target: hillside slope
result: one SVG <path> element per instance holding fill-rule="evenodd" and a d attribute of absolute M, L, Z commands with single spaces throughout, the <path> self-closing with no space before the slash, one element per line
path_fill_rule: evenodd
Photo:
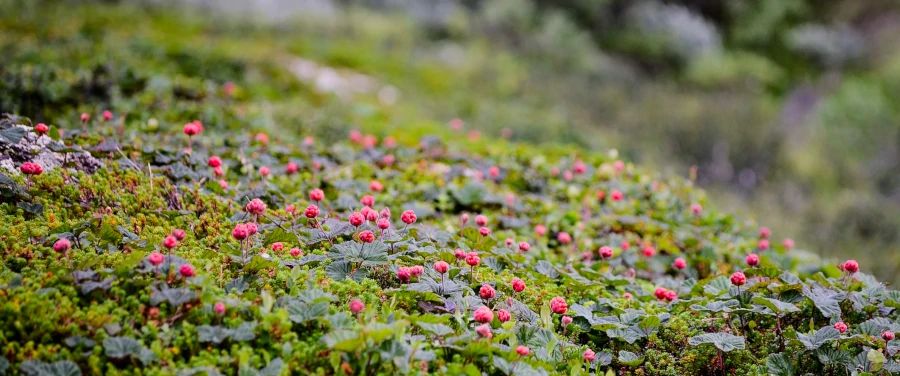
<path fill-rule="evenodd" d="M 16 49 L 4 58 L 17 63 L 4 69 L 2 104 L 36 120 L 9 115 L 0 121 L 0 337 L 0 374 L 53 375 L 101 374 L 382 375 L 405 374 L 489 375 L 602 374 L 667 375 L 720 374 L 886 374 L 897 371 L 898 292 L 886 287 L 851 260 L 838 267 L 823 263 L 774 232 L 717 212 L 690 180 L 663 178 L 622 160 L 616 153 L 514 143 L 478 136 L 461 121 L 420 118 L 421 111 L 408 105 L 385 106 L 385 93 L 343 97 L 320 93 L 296 81 L 278 58 L 241 36 L 229 36 L 227 45 L 188 24 L 179 43 L 145 30 L 109 32 L 75 21 L 48 28 L 44 48 Z"/>

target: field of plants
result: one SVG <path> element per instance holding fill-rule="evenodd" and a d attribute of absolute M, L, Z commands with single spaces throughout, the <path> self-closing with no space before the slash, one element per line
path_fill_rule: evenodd
<path fill-rule="evenodd" d="M 883 375 L 899 373 L 900 294 L 870 273 L 878 265 L 843 257 L 837 262 L 821 259 L 779 228 L 745 220 L 717 209 L 692 176 L 674 177 L 642 168 L 615 149 L 509 140 L 511 130 L 494 132 L 435 108 L 444 96 L 463 102 L 466 84 L 495 74 L 493 92 L 479 94 L 500 102 L 517 73 L 503 51 L 470 65 L 445 67 L 427 63 L 406 67 L 379 54 L 380 49 L 408 43 L 391 18 L 285 30 L 222 20 L 213 23 L 195 13 L 121 5 L 54 5 L 14 2 L 0 6 L 0 110 L 0 167 L 0 375 L 806 375 Z M 475 41 L 465 45 L 469 54 L 491 56 L 491 49 Z M 508 116 L 554 122 L 553 116 L 536 112 Z M 391 71 L 392 83 L 366 73 Z M 432 94 L 407 91 L 420 84 Z"/>

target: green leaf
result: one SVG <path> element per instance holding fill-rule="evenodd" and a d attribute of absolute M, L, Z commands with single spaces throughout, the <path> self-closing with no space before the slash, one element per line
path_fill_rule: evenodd
<path fill-rule="evenodd" d="M 720 332 L 718 333 L 707 333 L 692 337 L 688 341 L 689 345 L 696 346 L 703 344 L 712 344 L 720 350 L 724 352 L 728 352 L 745 348 L 745 342 L 744 337 L 733 335 L 729 333 Z"/>
<path fill-rule="evenodd" d="M 777 376 L 794 376 L 796 371 L 789 356 L 784 353 L 780 353 L 776 354 L 772 354 L 767 357 L 766 363 L 769 375 Z"/>
<path fill-rule="evenodd" d="M 623 350 L 620 350 L 618 354 L 618 362 L 624 365 L 631 366 L 637 366 L 643 363 L 644 359 L 643 357 L 631 352 Z"/>
<path fill-rule="evenodd" d="M 31 376 L 78 376 L 82 375 L 82 372 L 74 362 L 67 360 L 63 360 L 49 363 L 31 360 L 27 360 L 20 365 L 19 369 L 24 375 Z"/>
<path fill-rule="evenodd" d="M 811 351 L 817 349 L 823 345 L 840 337 L 840 333 L 833 326 L 827 326 L 821 328 L 814 333 L 808 335 L 804 334 L 798 333 L 797 340 L 803 344 L 806 348 L 806 349 Z"/>
<path fill-rule="evenodd" d="M 870 364 L 870 370 L 876 372 L 881 370 L 886 362 L 886 358 L 882 352 L 878 350 L 874 349 L 870 349 L 866 354 L 866 358 Z"/>
<path fill-rule="evenodd" d="M 823 287 L 816 284 L 811 285 L 813 286 L 804 286 L 802 291 L 804 296 L 811 300 L 824 316 L 830 318 L 840 318 L 841 314 L 840 301 L 844 299 L 844 294 Z"/>
<path fill-rule="evenodd" d="M 792 304 L 775 299 L 765 297 L 757 296 L 751 300 L 753 303 L 761 305 L 766 307 L 770 309 L 779 314 L 797 312 L 799 311 L 799 308 Z"/>
<path fill-rule="evenodd" d="M 138 356 L 143 348 L 143 345 L 135 339 L 128 337 L 111 337 L 104 339 L 103 346 L 106 356 L 116 359 L 120 359 L 134 356 L 134 357 Z"/>

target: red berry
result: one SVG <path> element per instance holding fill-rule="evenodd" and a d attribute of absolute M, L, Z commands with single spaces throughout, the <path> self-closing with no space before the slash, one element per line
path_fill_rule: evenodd
<path fill-rule="evenodd" d="M 473 319 L 477 322 L 483 323 L 487 323 L 492 321 L 494 315 L 490 308 L 486 306 L 481 306 L 475 310 L 473 314 Z"/>
<path fill-rule="evenodd" d="M 885 330 L 882 334 L 882 339 L 884 339 L 886 341 L 890 341 L 894 340 L 895 336 L 895 334 L 894 332 L 889 330 Z"/>
<path fill-rule="evenodd" d="M 595 352 L 590 349 L 588 349 L 584 351 L 583 356 L 584 361 L 591 363 L 594 362 L 596 356 Z"/>
<path fill-rule="evenodd" d="M 682 270 L 686 268 L 687 264 L 686 260 L 682 258 L 676 258 L 673 263 L 673 266 L 675 269 Z"/>
<path fill-rule="evenodd" d="M 624 199 L 624 195 L 621 191 L 617 190 L 613 190 L 610 195 L 610 197 L 614 202 L 618 202 Z"/>
<path fill-rule="evenodd" d="M 20 166 L 20 170 L 23 174 L 30 175 L 38 175 L 42 174 L 43 170 L 42 166 L 36 163 L 30 162 L 25 162 Z"/>
<path fill-rule="evenodd" d="M 184 240 L 186 236 L 186 232 L 184 230 L 180 229 L 176 229 L 172 231 L 172 236 L 173 236 L 179 241 L 180 241 Z"/>
<path fill-rule="evenodd" d="M 360 201 L 363 206 L 370 207 L 370 208 L 374 206 L 375 200 L 373 196 L 369 195 L 366 195 L 362 197 Z"/>
<path fill-rule="evenodd" d="M 245 224 L 237 224 L 234 228 L 232 232 L 232 236 L 237 240 L 241 241 L 245 239 L 249 236 L 249 232 Z"/>
<path fill-rule="evenodd" d="M 567 304 L 564 298 L 558 296 L 551 299 L 550 304 L 551 309 L 554 313 L 561 314 L 565 314 L 568 308 Z"/>
<path fill-rule="evenodd" d="M 761 250 L 766 250 L 770 248 L 769 240 L 765 239 L 762 239 L 758 240 L 757 248 Z"/>
<path fill-rule="evenodd" d="M 319 214 L 319 208 L 315 205 L 309 205 L 306 209 L 304 215 L 308 218 L 313 219 L 311 218 L 316 218 Z"/>
<path fill-rule="evenodd" d="M 492 337 L 492 333 L 491 328 L 489 324 L 483 324 L 476 327 L 476 333 L 480 336 L 484 338 L 491 339 Z"/>
<path fill-rule="evenodd" d="M 477 215 L 475 218 L 475 222 L 477 226 L 486 226 L 488 222 L 488 218 L 484 215 Z"/>
<path fill-rule="evenodd" d="M 510 312 L 504 309 L 499 309 L 497 312 L 497 317 L 500 322 L 506 322 L 510 320 L 511 316 Z"/>
<path fill-rule="evenodd" d="M 369 189 L 374 192 L 381 192 L 384 188 L 383 184 L 378 181 L 374 180 L 370 182 Z"/>
<path fill-rule="evenodd" d="M 836 323 L 835 323 L 833 327 L 840 333 L 845 333 L 848 329 L 848 325 L 845 323 L 841 321 L 840 321 Z"/>
<path fill-rule="evenodd" d="M 491 299 L 495 297 L 496 293 L 495 289 L 491 286 L 487 284 L 484 284 L 480 287 L 479 292 L 479 296 L 483 299 L 488 300 L 486 299 Z"/>
<path fill-rule="evenodd" d="M 412 210 L 405 210 L 401 215 L 401 221 L 407 224 L 407 225 L 415 223 L 417 219 L 416 213 Z"/>
<path fill-rule="evenodd" d="M 294 247 L 296 248 L 291 248 L 289 252 L 292 257 L 299 257 L 302 255 L 302 251 L 298 248 Z"/>
<path fill-rule="evenodd" d="M 467 255 L 465 251 L 461 249 L 456 249 L 454 252 L 454 257 L 458 260 L 465 259 Z"/>
<path fill-rule="evenodd" d="M 790 238 L 785 238 L 787 239 L 784 239 L 782 245 L 788 250 L 792 249 L 795 245 L 794 240 Z"/>
<path fill-rule="evenodd" d="M 64 238 L 59 238 L 53 245 L 53 250 L 59 253 L 64 253 L 68 251 L 71 247 L 71 244 L 69 240 Z"/>
<path fill-rule="evenodd" d="M 182 264 L 180 268 L 179 267 L 179 272 L 183 277 L 187 278 L 195 276 L 196 272 L 193 266 L 189 264 Z"/>
<path fill-rule="evenodd" d="M 399 280 L 404 283 L 408 282 L 411 278 L 412 274 L 410 268 L 406 267 L 399 267 L 396 272 L 396 275 Z"/>
<path fill-rule="evenodd" d="M 82 123 L 87 123 L 90 119 L 90 114 L 86 113 L 82 113 L 80 116 L 80 119 Z"/>
<path fill-rule="evenodd" d="M 693 214 L 698 216 L 702 213 L 702 209 L 703 209 L 701 205 L 697 203 L 695 203 L 691 205 L 691 210 Z"/>
<path fill-rule="evenodd" d="M 271 245 L 271 247 L 272 251 L 277 252 L 279 252 L 283 250 L 284 248 L 284 244 L 280 242 L 276 242 Z"/>
<path fill-rule="evenodd" d="M 102 117 L 103 121 L 108 121 L 112 120 L 113 116 L 113 114 L 111 111 L 107 110 L 106 110 L 102 112 Z"/>
<path fill-rule="evenodd" d="M 269 141 L 269 136 L 265 133 L 260 132 L 255 135 L 255 141 L 262 145 L 268 145 Z"/>
<path fill-rule="evenodd" d="M 759 236 L 761 239 L 765 239 L 769 238 L 771 234 L 771 230 L 767 227 L 760 227 L 759 230 Z"/>
<path fill-rule="evenodd" d="M 859 263 L 855 260 L 849 259 L 851 260 L 847 260 L 841 265 L 843 266 L 843 270 L 851 274 L 858 272 L 859 268 Z"/>
<path fill-rule="evenodd" d="M 526 287 L 526 285 L 524 281 L 518 278 L 513 278 L 511 282 L 512 289 L 516 292 L 523 292 Z"/>
<path fill-rule="evenodd" d="M 374 242 L 375 238 L 375 236 L 373 232 L 369 230 L 365 230 L 361 232 L 360 231 L 359 238 L 360 240 L 365 243 L 370 243 Z"/>
<path fill-rule="evenodd" d="M 177 238 L 169 234 L 164 240 L 163 244 L 167 249 L 171 249 L 175 248 L 178 244 Z"/>
<path fill-rule="evenodd" d="M 758 255 L 752 253 L 748 255 L 747 255 L 745 259 L 747 265 L 753 267 L 758 266 L 760 260 Z"/>
<path fill-rule="evenodd" d="M 265 211 L 267 207 L 265 203 L 259 198 L 255 198 L 249 202 L 245 207 L 245 211 L 250 214 L 255 215 L 262 215 Z"/>
<path fill-rule="evenodd" d="M 386 229 L 390 228 L 391 223 L 389 222 L 391 221 L 386 218 L 379 218 L 376 223 L 377 227 L 382 230 L 386 230 Z"/>
<path fill-rule="evenodd" d="M 466 254 L 465 260 L 467 264 L 474 267 L 480 264 L 480 258 L 477 253 L 473 251 Z"/>
<path fill-rule="evenodd" d="M 535 226 L 534 231 L 537 236 L 542 236 L 546 235 L 547 230 L 546 226 L 539 224 Z"/>
<path fill-rule="evenodd" d="M 521 356 L 527 356 L 530 354 L 530 350 L 529 348 L 525 346 L 519 345 L 516 349 L 516 353 Z"/>
<path fill-rule="evenodd" d="M 557 241 L 560 243 L 564 245 L 571 244 L 572 240 L 571 236 L 566 232 L 561 232 L 557 234 Z"/>
<path fill-rule="evenodd" d="M 491 234 L 491 230 L 489 228 L 485 227 L 480 227 L 479 229 L 479 233 L 483 236 L 488 236 Z"/>
<path fill-rule="evenodd" d="M 436 261 L 433 267 L 435 271 L 441 274 L 442 274 L 446 273 L 449 269 L 449 265 L 447 262 L 443 261 Z"/>
<path fill-rule="evenodd" d="M 183 133 L 189 137 L 197 135 L 201 132 L 201 126 L 197 124 L 199 123 L 193 122 L 189 122 L 191 123 L 186 123 L 183 127 Z"/>
<path fill-rule="evenodd" d="M 309 196 L 310 200 L 318 202 L 323 200 L 324 198 L 324 192 L 320 189 L 312 189 L 314 190 L 310 191 Z"/>
<path fill-rule="evenodd" d="M 299 166 L 298 164 L 293 162 L 289 162 L 286 166 L 285 170 L 288 175 L 294 174 L 298 172 L 299 170 Z"/>
<path fill-rule="evenodd" d="M 736 286 L 741 286 L 745 284 L 746 282 L 746 277 L 743 272 L 738 271 L 738 272 L 733 273 L 730 278 L 732 284 Z"/>
<path fill-rule="evenodd" d="M 612 257 L 614 252 L 612 248 L 608 246 L 602 246 L 599 250 L 598 252 L 602 259 L 608 259 Z"/>
<path fill-rule="evenodd" d="M 154 266 L 158 266 L 164 262 L 164 255 L 158 252 L 152 252 L 148 257 L 148 261 Z"/>
<path fill-rule="evenodd" d="M 49 132 L 49 128 L 46 124 L 42 123 L 35 124 L 34 131 L 40 135 L 44 135 L 48 133 Z"/>
<path fill-rule="evenodd" d="M 365 309 L 365 305 L 364 304 L 361 300 L 357 299 L 353 299 L 349 304 L 350 311 L 354 314 L 354 315 L 359 313 Z"/>
<path fill-rule="evenodd" d="M 518 248 L 521 252 L 525 252 L 529 251 L 531 246 L 530 245 L 529 243 L 525 241 L 522 241 L 518 243 Z"/>
<path fill-rule="evenodd" d="M 654 247 L 649 245 L 645 245 L 641 250 L 643 255 L 647 257 L 653 257 L 656 253 L 656 251 Z"/>
<path fill-rule="evenodd" d="M 358 227 L 362 225 L 365 221 L 365 217 L 359 212 L 353 212 L 349 217 L 349 223 L 355 227 Z"/>
<path fill-rule="evenodd" d="M 220 316 L 224 314 L 226 310 L 226 307 L 224 303 L 220 302 L 216 302 L 214 305 L 213 310 L 215 314 Z"/>

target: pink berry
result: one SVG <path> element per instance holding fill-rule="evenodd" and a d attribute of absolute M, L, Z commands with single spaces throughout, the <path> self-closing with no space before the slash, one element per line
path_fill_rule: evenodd
<path fill-rule="evenodd" d="M 256 134 L 254 138 L 256 142 L 262 145 L 268 145 L 269 141 L 269 136 L 265 133 L 261 132 Z"/>
<path fill-rule="evenodd" d="M 895 336 L 895 334 L 893 331 L 889 330 L 885 330 L 881 335 L 883 340 L 888 341 L 890 341 L 894 340 Z"/>
<path fill-rule="evenodd" d="M 480 259 L 479 255 L 475 252 L 468 252 L 465 259 L 467 264 L 474 267 L 480 264 Z"/>
<path fill-rule="evenodd" d="M 424 272 L 424 267 L 421 265 L 415 265 L 410 267 L 410 271 L 412 275 L 412 276 L 417 277 L 421 276 Z"/>
<path fill-rule="evenodd" d="M 163 263 L 164 261 L 164 255 L 158 252 L 153 252 L 148 256 L 148 260 L 153 266 L 157 266 Z"/>
<path fill-rule="evenodd" d="M 769 240 L 765 239 L 760 239 L 757 244 L 757 248 L 761 250 L 766 250 L 770 248 Z"/>
<path fill-rule="evenodd" d="M 215 313 L 215 314 L 220 316 L 224 314 L 226 310 L 226 307 L 224 303 L 220 302 L 216 302 L 214 305 L 213 309 Z"/>
<path fill-rule="evenodd" d="M 407 267 L 399 267 L 396 272 L 396 275 L 399 280 L 404 283 L 408 282 L 411 279 L 412 275 L 411 270 Z"/>
<path fill-rule="evenodd" d="M 703 209 L 701 205 L 697 203 L 695 203 L 691 205 L 691 210 L 694 215 L 698 216 L 701 214 Z"/>
<path fill-rule="evenodd" d="M 68 239 L 62 238 L 60 238 L 54 242 L 53 247 L 54 251 L 58 252 L 59 253 L 64 253 L 68 251 L 71 247 L 71 243 Z"/>
<path fill-rule="evenodd" d="M 370 191 L 376 192 L 380 192 L 383 191 L 384 187 L 382 183 L 376 180 L 372 180 L 374 181 L 371 181 L 369 187 Z"/>
<path fill-rule="evenodd" d="M 103 121 L 108 121 L 112 120 L 113 116 L 113 114 L 111 111 L 107 110 L 106 110 L 102 112 L 102 117 Z"/>
<path fill-rule="evenodd" d="M 264 177 L 268 177 L 270 175 L 270 171 L 269 167 L 265 166 L 263 166 L 259 168 L 259 172 L 260 176 Z"/>
<path fill-rule="evenodd" d="M 376 221 L 378 218 L 378 212 L 368 206 L 364 206 L 361 210 L 361 214 L 365 217 L 366 221 Z"/>
<path fill-rule="evenodd" d="M 385 207 L 379 213 L 379 217 L 382 218 L 386 219 L 390 219 L 392 215 L 391 211 L 389 208 Z"/>
<path fill-rule="evenodd" d="M 323 190 L 319 189 L 312 189 L 314 190 L 310 191 L 309 196 L 310 200 L 318 202 L 323 200 L 324 198 L 324 194 Z"/>
<path fill-rule="evenodd" d="M 487 284 L 483 284 L 480 288 L 479 291 L 479 295 L 481 298 L 486 300 L 491 299 L 495 297 L 496 293 L 495 289 L 491 286 Z"/>
<path fill-rule="evenodd" d="M 90 119 L 90 114 L 86 113 L 82 113 L 80 116 L 80 119 L 82 123 L 87 123 Z"/>
<path fill-rule="evenodd" d="M 746 277 L 744 273 L 739 271 L 734 273 L 733 273 L 730 278 L 732 284 L 736 286 L 741 286 L 745 284 L 746 282 Z"/>
<path fill-rule="evenodd" d="M 564 327 L 567 326 L 573 322 L 573 318 L 570 316 L 564 316 L 561 318 L 561 322 Z"/>
<path fill-rule="evenodd" d="M 313 219 L 311 218 L 316 218 L 319 214 L 319 208 L 315 205 L 309 205 L 305 210 L 304 215 L 308 218 Z"/>
<path fill-rule="evenodd" d="M 201 128 L 198 124 L 194 122 L 189 122 L 191 123 L 186 123 L 183 128 L 183 133 L 189 137 L 197 135 L 201 132 Z"/>
<path fill-rule="evenodd" d="M 572 239 L 570 235 L 566 232 L 559 232 L 557 235 L 557 241 L 561 244 L 566 245 L 571 243 Z"/>
<path fill-rule="evenodd" d="M 782 243 L 785 249 L 790 250 L 794 248 L 795 244 L 793 239 L 789 238 L 785 238 Z"/>
<path fill-rule="evenodd" d="M 195 270 L 193 266 L 189 264 L 182 264 L 180 268 L 179 267 L 179 272 L 183 277 L 187 278 L 195 276 Z"/>
<path fill-rule="evenodd" d="M 513 238 L 507 238 L 506 237 L 505 242 L 506 247 L 512 247 L 515 242 Z"/>
<path fill-rule="evenodd" d="M 466 258 L 467 255 L 465 251 L 461 249 L 456 249 L 454 252 L 454 256 L 457 260 L 461 260 Z"/>
<path fill-rule="evenodd" d="M 536 235 L 538 236 L 542 236 L 546 235 L 547 230 L 546 226 L 539 224 L 535 226 L 534 230 Z"/>
<path fill-rule="evenodd" d="M 666 290 L 664 297 L 665 300 L 670 302 L 676 300 L 677 298 L 677 294 L 675 291 L 671 290 Z"/>
<path fill-rule="evenodd" d="M 510 312 L 504 309 L 499 309 L 497 312 L 497 317 L 500 322 L 506 322 L 510 320 L 511 316 Z"/>
<path fill-rule="evenodd" d="M 259 198 L 255 198 L 248 203 L 245 207 L 245 211 L 250 214 L 255 215 L 262 215 L 265 211 L 267 207 L 265 203 Z"/>
<path fill-rule="evenodd" d="M 840 333 L 845 333 L 848 329 L 848 325 L 845 323 L 841 321 L 840 321 L 836 323 L 835 323 L 833 327 Z"/>
<path fill-rule="evenodd" d="M 617 202 L 621 201 L 624 199 L 624 195 L 621 191 L 617 190 L 613 190 L 610 194 L 610 199 L 611 197 L 612 201 Z"/>
<path fill-rule="evenodd" d="M 759 265 L 760 260 L 758 255 L 756 254 L 750 253 L 752 254 L 747 255 L 745 259 L 745 261 L 748 266 L 754 267 Z"/>
<path fill-rule="evenodd" d="M 391 223 L 389 222 L 391 221 L 386 218 L 379 218 L 376 223 L 377 227 L 382 230 L 386 230 L 386 229 L 390 228 Z"/>
<path fill-rule="evenodd" d="M 244 225 L 247 230 L 248 235 L 251 236 L 257 233 L 258 229 L 258 227 L 256 223 L 250 222 Z"/>
<path fill-rule="evenodd" d="M 488 222 L 488 218 L 484 215 L 477 215 L 475 218 L 475 222 L 477 226 L 486 226 Z"/>
<path fill-rule="evenodd" d="M 475 310 L 473 314 L 473 317 L 476 322 L 485 323 L 492 322 L 494 315 L 490 308 L 486 306 L 481 306 Z"/>
<path fill-rule="evenodd" d="M 567 304 L 564 298 L 558 296 L 551 299 L 550 304 L 551 309 L 554 313 L 561 314 L 565 314 L 568 308 Z"/>
<path fill-rule="evenodd" d="M 687 264 L 686 260 L 682 258 L 676 258 L 673 263 L 673 266 L 675 269 L 682 270 L 686 268 Z"/>
<path fill-rule="evenodd" d="M 362 225 L 365 221 L 365 217 L 359 212 L 353 212 L 349 217 L 349 223 L 355 227 L 358 227 Z"/>
<path fill-rule="evenodd" d="M 470 218 L 469 214 L 467 213 L 462 213 L 459 218 L 462 225 L 465 226 L 468 222 Z"/>
<path fill-rule="evenodd" d="M 447 262 L 443 261 L 436 261 L 433 267 L 435 271 L 441 274 L 442 274 L 446 273 L 449 269 L 449 265 Z"/>
<path fill-rule="evenodd" d="M 476 327 L 476 332 L 479 336 L 487 339 L 491 339 L 492 337 L 492 333 L 490 325 L 487 324 L 483 324 Z"/>
<path fill-rule="evenodd" d="M 236 240 L 241 241 L 245 239 L 249 236 L 249 232 L 245 224 L 237 224 L 234 228 L 232 232 L 232 235 Z"/>
<path fill-rule="evenodd" d="M 186 233 L 184 230 L 180 229 L 176 229 L 172 231 L 172 236 L 173 236 L 177 239 L 175 240 L 181 241 L 185 239 L 186 237 Z"/>
<path fill-rule="evenodd" d="M 367 207 L 371 207 L 374 206 L 375 200 L 373 196 L 371 195 L 365 195 L 360 199 L 361 204 Z"/>
<path fill-rule="evenodd" d="M 587 166 L 583 161 L 579 160 L 577 160 L 573 165 L 572 169 L 574 173 L 579 175 L 585 173 L 587 170 Z"/>
<path fill-rule="evenodd" d="M 529 348 L 525 346 L 519 345 L 516 349 L 516 353 L 521 356 L 527 356 L 530 354 L 530 350 Z"/>
<path fill-rule="evenodd" d="M 497 179 L 500 175 L 500 171 L 499 167 L 495 166 L 491 166 L 493 167 L 490 167 L 488 172 L 490 177 L 493 179 Z"/>
<path fill-rule="evenodd" d="M 46 124 L 42 123 L 39 123 L 35 125 L 34 130 L 37 134 L 41 135 L 45 135 L 49 132 L 49 128 Z"/>
<path fill-rule="evenodd" d="M 851 260 L 847 260 L 841 265 L 843 266 L 843 270 L 851 274 L 858 272 L 859 268 L 859 264 L 856 260 L 850 259 Z"/>
<path fill-rule="evenodd" d="M 522 252 L 526 252 L 530 250 L 530 246 L 531 247 L 529 243 L 525 241 L 521 241 L 518 245 L 518 249 Z"/>
<path fill-rule="evenodd" d="M 30 175 L 38 175 L 42 174 L 43 170 L 42 166 L 36 163 L 30 162 L 25 162 L 20 166 L 20 170 L 23 174 Z"/>
<path fill-rule="evenodd" d="M 360 240 L 365 243 L 370 243 L 374 242 L 375 238 L 375 236 L 373 232 L 369 230 L 365 230 L 361 232 L 360 231 L 359 238 Z"/>
<path fill-rule="evenodd" d="M 281 252 L 284 248 L 284 244 L 281 242 L 276 242 L 271 245 L 271 247 L 272 251 L 277 252 Z"/>
<path fill-rule="evenodd" d="M 417 221 L 417 217 L 414 211 L 412 210 L 405 210 L 401 215 L 401 221 L 408 225 L 411 224 L 415 223 Z"/>
<path fill-rule="evenodd" d="M 612 248 L 608 246 L 602 246 L 599 250 L 598 252 L 602 259 L 608 259 L 612 257 L 614 252 Z"/>
<path fill-rule="evenodd" d="M 480 235 L 484 236 L 488 236 L 491 234 L 491 230 L 489 228 L 485 227 L 480 227 L 479 230 Z"/>
<path fill-rule="evenodd" d="M 220 166 L 216 167 L 214 167 L 213 170 L 215 176 L 220 177 L 224 176 L 224 171 L 222 167 Z"/>
<path fill-rule="evenodd" d="M 596 356 L 595 352 L 590 349 L 586 349 L 583 354 L 583 360 L 590 363 L 594 362 Z"/>
<path fill-rule="evenodd" d="M 218 182 L 221 189 L 226 190 L 224 189 L 228 189 L 229 185 L 227 181 L 223 179 L 218 180 Z"/>
<path fill-rule="evenodd" d="M 364 304 L 361 300 L 357 299 L 353 299 L 349 304 L 350 311 L 354 314 L 354 315 L 359 313 L 365 309 L 365 305 Z"/>
<path fill-rule="evenodd" d="M 664 300 L 666 296 L 667 289 L 666 289 L 662 287 L 657 287 L 654 292 L 655 297 L 660 300 Z"/>
<path fill-rule="evenodd" d="M 759 230 L 759 236 L 761 239 L 765 239 L 769 238 L 771 234 L 771 230 L 767 227 L 760 227 Z"/>
<path fill-rule="evenodd" d="M 523 292 L 526 287 L 526 285 L 524 281 L 518 278 L 513 278 L 511 282 L 511 285 L 514 291 L 518 293 L 519 292 Z"/>
<path fill-rule="evenodd" d="M 290 162 L 286 165 L 285 170 L 286 174 L 290 175 L 293 174 L 297 173 L 299 170 L 299 165 L 294 162 Z"/>
<path fill-rule="evenodd" d="M 298 248 L 294 247 L 296 248 L 291 248 L 289 252 L 292 257 L 296 258 L 301 256 L 302 255 L 302 251 Z"/>
<path fill-rule="evenodd" d="M 163 243 L 164 247 L 168 249 L 172 249 L 176 247 L 178 244 L 178 242 L 175 236 L 170 235 L 165 238 Z"/>

